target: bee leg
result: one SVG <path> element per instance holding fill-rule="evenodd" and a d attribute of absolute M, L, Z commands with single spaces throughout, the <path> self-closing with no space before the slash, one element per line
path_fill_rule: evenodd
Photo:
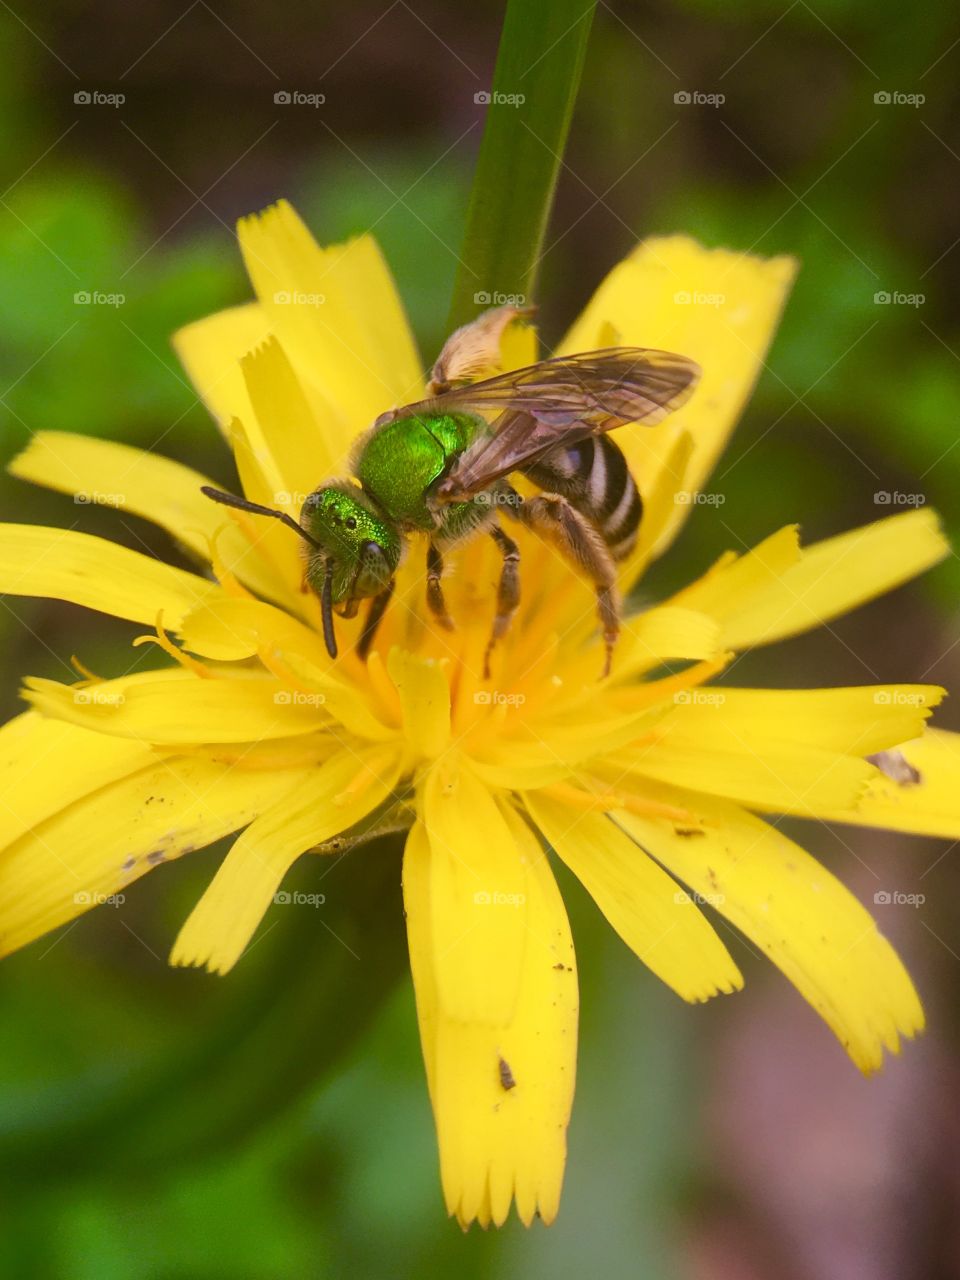
<path fill-rule="evenodd" d="M 454 624 L 447 610 L 441 585 L 441 577 L 443 569 L 443 562 L 441 554 L 432 541 L 428 546 L 427 555 L 427 603 L 440 626 L 449 631 L 454 630 Z"/>
<path fill-rule="evenodd" d="M 488 643 L 485 651 L 483 677 L 486 681 L 490 677 L 490 659 L 495 645 L 506 633 L 520 601 L 519 563 L 520 559 L 519 546 L 495 523 L 489 530 L 503 557 L 503 561 L 497 594 L 497 609 Z"/>
<path fill-rule="evenodd" d="M 356 647 L 356 653 L 362 662 L 366 662 L 376 633 L 393 593 L 394 585 L 392 580 L 385 589 L 373 598 Z"/>
<path fill-rule="evenodd" d="M 532 531 L 552 542 L 593 582 L 596 591 L 598 611 L 606 647 L 606 657 L 601 679 L 610 674 L 613 651 L 620 631 L 620 603 L 616 583 L 616 566 L 610 551 L 593 525 L 563 497 L 555 494 L 541 494 L 520 504 L 505 508 Z"/>

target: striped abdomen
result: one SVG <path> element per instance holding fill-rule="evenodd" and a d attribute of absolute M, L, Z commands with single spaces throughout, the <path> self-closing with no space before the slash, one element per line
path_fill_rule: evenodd
<path fill-rule="evenodd" d="M 642 514 L 642 503 L 623 453 L 608 435 L 589 436 L 577 444 L 552 451 L 533 464 L 523 468 L 523 473 L 542 489 L 563 496 L 598 529 L 615 560 L 624 559 L 634 547 Z"/>

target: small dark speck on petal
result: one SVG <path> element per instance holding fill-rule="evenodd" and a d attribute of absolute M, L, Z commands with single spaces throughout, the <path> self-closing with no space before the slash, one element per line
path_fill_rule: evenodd
<path fill-rule="evenodd" d="M 506 1091 L 513 1089 L 517 1085 L 509 1064 L 502 1056 L 498 1058 L 498 1066 L 500 1083 L 502 1088 Z"/>
<path fill-rule="evenodd" d="M 125 859 L 120 869 L 124 872 L 128 872 L 132 870 L 136 864 L 137 858 L 132 855 Z"/>
<path fill-rule="evenodd" d="M 149 853 L 146 858 L 147 863 L 152 866 L 156 866 L 164 861 L 166 857 L 166 852 L 162 849 L 157 849 Z"/>

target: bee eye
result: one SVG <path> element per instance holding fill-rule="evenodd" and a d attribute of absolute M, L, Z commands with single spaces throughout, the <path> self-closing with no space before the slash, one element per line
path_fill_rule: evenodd
<path fill-rule="evenodd" d="M 354 517 L 350 516 L 345 520 L 345 524 L 347 528 L 352 530 L 356 529 L 357 525 L 357 521 Z"/>

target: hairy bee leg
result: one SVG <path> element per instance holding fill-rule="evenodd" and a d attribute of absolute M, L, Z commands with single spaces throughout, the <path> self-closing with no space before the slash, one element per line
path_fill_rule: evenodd
<path fill-rule="evenodd" d="M 518 545 L 495 523 L 490 529 L 490 533 L 502 555 L 503 559 L 497 594 L 497 611 L 485 652 L 483 678 L 490 679 L 490 659 L 495 646 L 508 630 L 514 614 L 520 602 L 520 589 L 519 570 L 520 554 Z"/>
<path fill-rule="evenodd" d="M 428 546 L 427 555 L 427 604 L 439 624 L 448 631 L 454 630 L 454 624 L 447 610 L 441 584 L 443 565 L 442 555 L 432 541 Z"/>
<path fill-rule="evenodd" d="M 377 631 L 394 591 L 394 584 L 392 580 L 389 585 L 372 600 L 364 625 L 356 646 L 356 652 L 361 661 L 366 662 Z"/>
<path fill-rule="evenodd" d="M 616 583 L 616 568 L 613 558 L 598 532 L 590 523 L 567 499 L 555 494 L 542 494 L 506 509 L 533 532 L 550 540 L 593 582 L 596 591 L 598 612 L 606 648 L 606 657 L 601 679 L 610 674 L 613 652 L 620 630 L 620 603 Z"/>

